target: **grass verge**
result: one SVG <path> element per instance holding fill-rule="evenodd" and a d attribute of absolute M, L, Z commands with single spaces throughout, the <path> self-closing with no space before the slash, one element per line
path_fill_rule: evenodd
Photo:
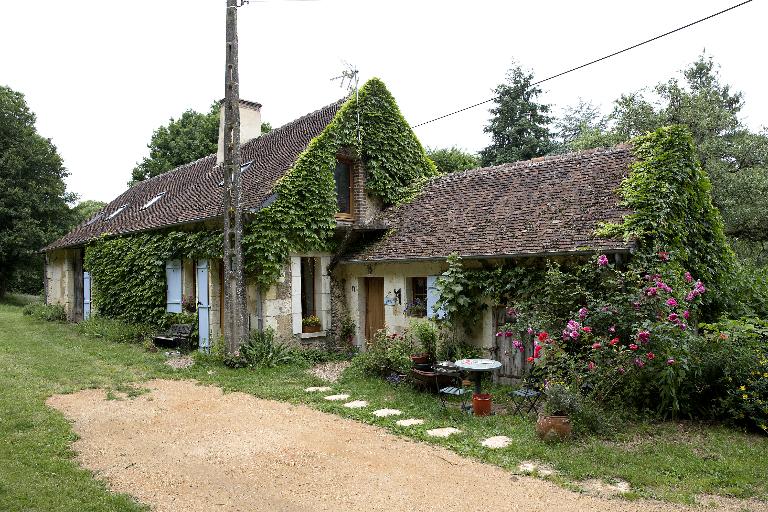
<path fill-rule="evenodd" d="M 125 511 L 146 510 L 127 496 L 109 493 L 103 484 L 77 465 L 70 445 L 77 438 L 63 416 L 45 406 L 47 396 L 89 388 L 103 388 L 110 392 L 130 390 L 132 384 L 152 378 L 188 378 L 234 391 L 241 391 L 263 398 L 302 403 L 324 411 L 383 427 L 398 435 L 441 445 L 462 454 L 515 471 L 522 460 L 544 463 L 556 470 L 555 480 L 569 487 L 577 481 L 596 478 L 608 482 L 619 479 L 629 482 L 633 490 L 625 498 L 644 497 L 691 503 L 696 495 L 708 494 L 765 499 L 768 494 L 764 457 L 768 450 L 768 439 L 717 426 L 692 423 L 631 424 L 609 441 L 590 437 L 573 443 L 543 444 L 536 439 L 532 419 L 503 415 L 479 418 L 443 411 L 434 396 L 401 386 L 349 374 L 333 386 L 334 392 L 347 392 L 372 404 L 365 410 L 352 410 L 302 390 L 307 386 L 325 384 L 300 368 L 287 367 L 252 371 L 243 369 L 233 370 L 202 358 L 192 368 L 177 371 L 163 365 L 164 355 L 148 353 L 136 345 L 110 343 L 78 335 L 71 325 L 44 322 L 21 315 L 21 301 L 0 304 L 0 458 L 0 511 Z M 397 428 L 394 418 L 375 418 L 370 410 L 387 407 L 403 410 L 405 417 L 425 418 L 424 426 Z M 479 445 L 483 438 L 504 434 L 514 440 L 509 447 L 491 451 Z M 463 433 L 447 439 L 427 438 L 426 429 L 446 426 L 458 427 Z"/>

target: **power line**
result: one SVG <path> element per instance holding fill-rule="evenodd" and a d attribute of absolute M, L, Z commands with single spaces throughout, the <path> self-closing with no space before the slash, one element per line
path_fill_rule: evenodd
<path fill-rule="evenodd" d="M 667 36 L 708 20 L 749 3 L 753 0 L 747 0 L 710 15 L 654 37 L 599 58 L 559 73 L 530 84 L 534 86 L 605 60 Z M 455 111 L 412 126 L 414 128 L 422 126 L 488 103 L 494 101 L 495 98 L 491 98 Z"/>

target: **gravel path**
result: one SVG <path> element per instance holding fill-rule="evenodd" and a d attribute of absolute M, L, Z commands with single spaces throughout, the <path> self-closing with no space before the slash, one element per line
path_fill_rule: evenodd
<path fill-rule="evenodd" d="M 541 480 L 513 475 L 500 468 L 466 459 L 444 449 L 402 439 L 378 428 L 317 411 L 308 407 L 258 399 L 242 393 L 223 394 L 219 387 L 197 386 L 195 382 L 155 380 L 141 385 L 152 391 L 134 399 L 106 400 L 104 390 L 85 390 L 78 393 L 51 397 L 47 402 L 71 420 L 80 439 L 73 444 L 80 463 L 105 479 L 112 490 L 131 494 L 157 511 L 411 511 L 627 511 L 681 510 L 668 504 L 612 500 L 571 492 Z"/>

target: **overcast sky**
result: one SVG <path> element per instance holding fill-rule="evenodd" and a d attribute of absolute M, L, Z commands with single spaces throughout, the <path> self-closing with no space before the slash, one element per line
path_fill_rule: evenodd
<path fill-rule="evenodd" d="M 533 3 L 498 0 L 338 0 L 296 1 L 275 0 L 248 4 L 239 10 L 241 98 L 263 103 L 262 116 L 276 127 L 342 97 L 345 91 L 329 79 L 341 73 L 344 60 L 359 67 L 362 80 L 378 75 L 389 86 L 407 120 L 415 124 L 488 98 L 515 58 L 541 79 L 733 5 L 739 0 L 672 1 L 648 0 L 641 2 L 539 0 Z M 38 132 L 54 141 L 70 173 L 68 188 L 84 199 L 110 200 L 125 189 L 133 166 L 142 159 L 153 130 L 190 108 L 203 111 L 223 95 L 225 0 L 0 1 L 0 83 L 24 93 L 31 109 L 36 113 Z M 620 95 L 671 78 L 705 50 L 721 65 L 721 77 L 745 95 L 744 119 L 754 130 L 768 124 L 768 91 L 764 61 L 768 0 L 755 0 L 745 6 L 648 45 L 544 84 L 544 100 L 558 109 L 588 99 L 608 111 L 613 100 Z M 489 118 L 486 105 L 415 130 L 426 147 L 454 146 L 477 152 L 489 142 L 482 130 Z"/>

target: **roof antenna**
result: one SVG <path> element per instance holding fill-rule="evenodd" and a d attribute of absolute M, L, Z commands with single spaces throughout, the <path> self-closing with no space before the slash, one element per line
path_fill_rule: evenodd
<path fill-rule="evenodd" d="M 340 75 L 331 79 L 331 81 L 340 80 L 342 89 L 346 85 L 348 95 L 351 95 L 353 88 L 355 96 L 357 116 L 357 135 L 358 143 L 361 143 L 360 120 L 360 110 L 358 98 L 359 70 L 353 65 L 345 61 L 342 61 L 346 68 Z"/>

